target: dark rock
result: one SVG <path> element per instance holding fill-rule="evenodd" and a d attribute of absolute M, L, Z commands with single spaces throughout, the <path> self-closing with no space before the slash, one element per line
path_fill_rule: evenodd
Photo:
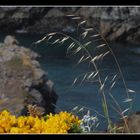
<path fill-rule="evenodd" d="M 137 113 L 134 113 L 130 115 L 125 118 L 125 123 L 124 120 L 122 120 L 116 124 L 114 125 L 116 129 L 116 133 L 140 133 L 140 112 L 135 112 Z M 106 131 L 109 132 L 109 130 Z"/>
<path fill-rule="evenodd" d="M 123 40 L 135 43 L 140 43 L 140 32 L 139 34 L 140 26 L 140 7 L 0 7 L 0 12 L 1 10 L 0 17 L 1 20 L 0 25 L 0 30 L 7 33 L 15 31 L 15 32 L 24 33 L 40 34 L 45 33 L 56 31 L 72 32 L 76 30 L 76 26 L 78 25 L 78 21 L 67 18 L 66 15 L 71 14 L 82 17 L 81 18 L 81 20 L 87 20 L 87 24 L 88 26 L 92 26 L 99 30 L 105 37 L 108 41 L 114 41 Z"/>
<path fill-rule="evenodd" d="M 0 101 L 0 110 L 2 110 L 5 108 L 9 110 L 12 114 L 19 115 L 27 115 L 27 111 L 26 107 L 30 104 L 36 105 L 39 107 L 44 108 L 46 114 L 52 112 L 53 114 L 55 110 L 54 103 L 55 105 L 58 97 L 54 90 L 53 86 L 53 82 L 48 79 L 47 74 L 47 73 L 43 71 L 40 67 L 38 60 L 37 62 L 38 54 L 28 49 L 18 45 L 19 44 L 17 40 L 13 37 L 11 36 L 7 36 L 4 41 L 3 45 L 0 48 Z"/>
<path fill-rule="evenodd" d="M 29 93 L 29 97 L 26 98 L 26 103 L 31 104 L 36 104 L 38 106 L 45 106 L 45 101 L 42 96 L 39 92 L 38 90 L 32 89 L 31 89 Z"/>
<path fill-rule="evenodd" d="M 4 39 L 4 44 L 8 46 L 9 45 L 18 45 L 19 43 L 15 38 L 9 35 L 5 37 L 7 38 Z M 12 49 L 14 49 L 13 47 Z"/>
<path fill-rule="evenodd" d="M 136 112 L 138 113 L 133 114 L 130 116 L 128 118 L 127 122 L 129 130 L 131 133 L 140 133 L 140 112 Z M 127 132 L 127 129 L 124 131 Z"/>
<path fill-rule="evenodd" d="M 78 14 L 88 21 L 88 23 L 90 26 L 94 26 L 98 28 L 98 30 L 104 35 L 107 40 L 112 41 L 120 40 L 124 40 L 135 43 L 140 43 L 139 36 L 136 32 L 140 29 L 139 25 L 140 21 L 139 15 L 140 15 L 138 11 L 140 11 L 140 8 L 138 7 L 89 7 L 84 7 L 79 9 Z"/>

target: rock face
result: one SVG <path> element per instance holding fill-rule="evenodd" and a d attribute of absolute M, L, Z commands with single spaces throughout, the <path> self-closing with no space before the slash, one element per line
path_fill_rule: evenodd
<path fill-rule="evenodd" d="M 116 124 L 115 123 L 116 132 L 119 133 L 140 133 L 140 112 L 136 112 L 132 114 L 125 118 L 126 123 L 125 124 L 123 120 L 122 120 Z M 110 132 L 108 129 L 106 132 Z"/>
<path fill-rule="evenodd" d="M 119 41 L 124 40 L 129 41 L 135 43 L 140 43 L 140 7 L 93 7 L 86 7 L 79 9 L 79 11 L 77 13 L 84 18 L 86 17 L 86 20 L 90 22 L 87 23 L 92 26 L 93 25 L 100 30 L 100 31 L 105 38 L 110 41 Z"/>
<path fill-rule="evenodd" d="M 13 32 L 13 31 L 21 33 L 46 33 L 52 31 L 60 30 L 67 31 L 75 31 L 75 29 L 74 25 L 77 25 L 77 22 L 74 22 L 74 20 L 70 20 L 64 15 L 73 14 L 79 16 L 84 20 L 88 20 L 88 25 L 91 26 L 95 27 L 104 35 L 107 40 L 112 41 L 118 41 L 124 40 L 129 41 L 135 43 L 140 43 L 140 7 L 0 7 L 0 12 L 1 10 L 0 17 L 0 30 L 4 32 Z"/>
<path fill-rule="evenodd" d="M 140 133 L 140 112 L 136 112 L 135 114 L 131 115 L 128 119 L 128 126 L 130 130 L 131 133 Z"/>
<path fill-rule="evenodd" d="M 27 107 L 29 104 L 36 105 L 44 110 L 45 114 L 50 112 L 54 113 L 54 108 L 53 104 L 57 103 L 56 102 L 58 97 L 55 92 L 53 88 L 53 82 L 47 78 L 47 74 L 41 69 L 39 63 L 36 59 L 40 56 L 38 54 L 20 45 L 19 44 L 19 43 L 14 37 L 9 35 L 5 37 L 4 43 L 0 43 L 0 110 L 7 109 L 12 113 L 18 116 L 19 115 L 27 115 Z"/>

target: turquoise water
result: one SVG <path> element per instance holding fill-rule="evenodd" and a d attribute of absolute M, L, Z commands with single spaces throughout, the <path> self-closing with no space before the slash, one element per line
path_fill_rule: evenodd
<path fill-rule="evenodd" d="M 75 86 L 71 87 L 72 82 L 76 77 L 84 72 L 89 71 L 87 63 L 80 65 L 76 65 L 76 57 L 66 57 L 66 53 L 67 43 L 61 47 L 56 47 L 45 45 L 45 44 L 39 47 L 31 47 L 31 44 L 41 38 L 44 35 L 38 36 L 28 35 L 24 35 L 16 34 L 17 39 L 21 42 L 21 44 L 30 48 L 39 53 L 41 57 L 39 60 L 42 68 L 47 72 L 49 77 L 54 83 L 54 87 L 56 92 L 59 96 L 57 103 L 56 107 L 57 105 L 56 111 L 65 110 L 69 111 L 77 105 L 81 107 L 83 106 L 91 109 L 92 114 L 96 116 L 95 110 L 102 114 L 103 114 L 101 103 L 101 96 L 98 92 L 98 85 L 95 83 L 90 83 L 88 82 L 81 85 L 77 84 Z M 140 46 L 126 43 L 114 43 L 110 44 L 117 58 L 120 65 L 126 81 L 127 86 L 131 89 L 136 91 L 136 93 L 131 93 L 131 96 L 135 98 L 133 106 L 133 112 L 140 110 L 139 102 L 140 100 L 140 55 L 133 53 L 130 49 L 134 50 Z M 126 97 L 126 92 L 125 94 L 124 86 L 121 79 L 119 78 L 116 84 L 112 90 L 112 94 L 119 103 L 123 109 L 127 108 L 128 104 L 123 102 Z M 103 71 L 102 75 L 104 76 L 110 74 L 114 74 L 118 71 L 112 56 L 108 55 L 103 62 L 102 66 L 108 70 Z M 112 109 L 111 105 L 112 101 L 108 95 L 107 99 L 109 102 L 109 111 L 111 118 L 114 122 L 118 120 L 118 114 Z M 100 121 L 102 122 L 98 129 L 102 130 L 106 128 L 106 123 L 105 119 L 99 116 Z M 0 36 L 0 40 L 4 40 L 4 35 Z"/>

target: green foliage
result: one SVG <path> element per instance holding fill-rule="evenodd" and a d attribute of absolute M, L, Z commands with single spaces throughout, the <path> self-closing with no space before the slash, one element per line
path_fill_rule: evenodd
<path fill-rule="evenodd" d="M 82 133 L 82 130 L 78 125 L 74 124 L 71 126 L 71 130 L 70 128 L 69 133 Z"/>

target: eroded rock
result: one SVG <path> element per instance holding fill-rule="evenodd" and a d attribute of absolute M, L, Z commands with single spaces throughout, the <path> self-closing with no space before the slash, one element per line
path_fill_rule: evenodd
<path fill-rule="evenodd" d="M 108 41 L 114 41 L 123 40 L 135 43 L 140 43 L 140 32 L 139 34 L 140 26 L 140 7 L 0 7 L 0 20 L 1 18 L 0 26 L 0 30 L 4 32 L 9 33 L 14 32 L 23 33 L 42 34 L 55 31 L 66 31 L 71 32 L 76 31 L 78 23 L 80 23 L 76 20 L 71 20 L 68 18 L 66 18 L 66 15 L 73 15 L 80 16 L 82 21 L 83 20 L 87 20 L 87 25 L 90 26 L 94 27 L 100 31 L 105 37 Z"/>
<path fill-rule="evenodd" d="M 19 45 L 18 41 L 12 36 L 7 36 L 5 39 L 3 44 L 0 48 L 0 101 L 0 110 L 7 109 L 13 114 L 17 115 L 26 115 L 27 113 L 26 109 L 27 105 L 32 104 L 44 108 L 46 114 L 51 112 L 54 113 L 55 109 L 56 108 L 52 105 L 56 103 L 58 97 L 54 90 L 54 88 L 53 84 L 47 84 L 51 82 L 50 81 L 47 76 L 47 73 L 41 69 L 37 59 L 39 57 L 38 54 L 24 47 Z M 51 83 L 53 83 L 52 80 Z"/>

